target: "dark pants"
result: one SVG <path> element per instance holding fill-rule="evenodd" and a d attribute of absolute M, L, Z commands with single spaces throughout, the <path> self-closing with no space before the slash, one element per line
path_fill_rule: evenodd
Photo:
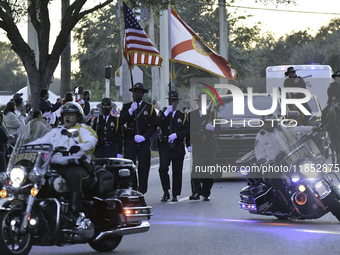
<path fill-rule="evenodd" d="M 95 156 L 97 158 L 102 158 L 117 157 L 117 147 L 113 145 L 109 146 L 98 146 L 96 147 Z"/>
<path fill-rule="evenodd" d="M 6 156 L 5 152 L 1 152 L 0 150 L 0 172 L 6 172 Z"/>
<path fill-rule="evenodd" d="M 82 167 L 80 165 L 72 164 L 73 165 L 59 166 L 57 169 L 58 173 L 65 179 L 67 184 L 69 188 L 70 200 L 69 202 L 71 210 L 78 212 L 79 212 L 80 208 L 80 199 L 83 186 L 87 185 L 89 183 L 84 183 L 90 181 L 90 176 L 88 172 Z"/>
<path fill-rule="evenodd" d="M 134 184 L 133 188 L 144 194 L 147 192 L 148 184 L 148 180 L 151 162 L 151 160 L 150 141 L 145 141 L 139 144 L 136 143 L 133 138 L 128 138 L 124 140 L 124 158 L 129 159 L 130 159 L 136 164 L 137 158 L 138 160 L 138 186 L 140 187 L 137 187 L 137 178 L 135 178 Z"/>
<path fill-rule="evenodd" d="M 193 193 L 194 194 L 196 193 L 205 197 L 209 197 L 211 193 L 211 189 L 213 185 L 214 181 L 213 178 L 192 178 L 191 181 L 191 185 Z"/>
<path fill-rule="evenodd" d="M 209 143 L 199 143 L 193 146 L 192 156 L 192 160 L 193 164 L 192 163 L 191 183 L 192 193 L 194 194 L 196 193 L 205 197 L 209 197 L 211 193 L 211 189 L 213 185 L 214 181 L 210 173 L 203 173 L 197 174 L 193 177 L 195 166 L 209 166 L 214 164 L 214 151 L 216 150 L 213 143 Z M 210 175 L 211 178 L 205 178 L 204 179 L 205 175 Z M 202 177 L 203 178 L 197 178 Z"/>
<path fill-rule="evenodd" d="M 172 164 L 172 195 L 174 196 L 178 196 L 181 194 L 182 184 L 182 173 L 183 167 L 184 155 L 185 154 L 174 157 L 173 158 L 170 154 L 170 150 L 168 146 L 159 146 L 159 152 L 160 162 L 159 173 L 161 181 L 161 184 L 164 192 L 168 192 L 170 189 L 170 178 L 168 173 L 169 171 L 169 167 L 171 161 Z"/>

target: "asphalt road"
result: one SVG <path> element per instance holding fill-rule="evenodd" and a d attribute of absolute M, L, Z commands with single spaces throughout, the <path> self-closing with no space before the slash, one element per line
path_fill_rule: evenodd
<path fill-rule="evenodd" d="M 290 254 L 309 255 L 340 254 L 340 225 L 337 219 L 330 213 L 317 220 L 278 220 L 274 217 L 253 215 L 239 208 L 239 192 L 245 185 L 245 181 L 237 181 L 215 182 L 213 188 L 210 202 L 201 201 L 189 201 L 190 190 L 189 167 L 190 160 L 186 159 L 185 164 L 182 195 L 178 203 L 160 203 L 162 192 L 158 174 L 158 164 L 153 165 L 151 170 L 148 193 L 145 195 L 147 203 L 153 207 L 153 216 L 150 221 L 151 227 L 147 233 L 124 236 L 121 243 L 113 252 L 100 254 L 139 255 L 158 255 L 193 254 L 197 255 L 204 254 L 250 254 L 255 255 L 260 254 L 264 255 L 271 254 Z M 88 244 L 59 247 L 33 247 L 31 254 L 69 255 L 78 254 L 84 255 L 89 254 L 98 254 Z"/>

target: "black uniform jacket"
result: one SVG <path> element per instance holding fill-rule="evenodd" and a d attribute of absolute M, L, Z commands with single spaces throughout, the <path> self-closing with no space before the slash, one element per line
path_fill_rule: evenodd
<path fill-rule="evenodd" d="M 185 155 L 185 149 L 184 142 L 185 138 L 189 136 L 190 128 L 189 121 L 186 114 L 182 112 L 177 110 L 173 118 L 171 112 L 166 118 L 163 111 L 159 112 L 161 113 L 156 117 L 156 126 L 160 126 L 161 132 L 163 139 L 158 145 L 160 149 L 165 146 L 170 147 L 170 145 L 167 141 L 167 136 L 175 132 L 178 138 L 174 140 L 174 146 L 173 150 L 176 155 Z M 171 126 L 170 123 L 170 118 L 171 120 Z"/>
<path fill-rule="evenodd" d="M 340 99 L 340 84 L 336 83 L 337 82 L 332 82 L 329 86 L 327 90 L 328 100 L 327 104 L 330 104 L 331 103 L 331 99 L 334 97 L 338 99 Z"/>
<path fill-rule="evenodd" d="M 100 115 L 94 119 L 93 126 L 92 128 L 97 132 L 98 140 L 97 146 L 113 146 L 117 147 L 118 151 L 118 154 L 122 154 L 122 129 L 118 118 L 114 116 L 111 115 L 110 114 L 107 123 L 104 119 L 103 115 Z"/>
<path fill-rule="evenodd" d="M 150 138 L 156 130 L 155 120 L 156 116 L 154 108 L 151 104 L 142 101 L 141 106 L 137 108 L 131 116 L 128 111 L 131 106 L 132 102 L 124 104 L 120 114 L 120 121 L 121 125 L 124 125 L 124 139 L 133 138 L 137 134 L 144 136 L 146 142 L 150 143 Z M 136 121 L 138 125 L 138 129 L 137 131 Z"/>

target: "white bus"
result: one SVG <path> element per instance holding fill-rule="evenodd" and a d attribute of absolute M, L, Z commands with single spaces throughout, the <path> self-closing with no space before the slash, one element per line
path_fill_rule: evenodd
<path fill-rule="evenodd" d="M 286 79 L 285 73 L 288 67 L 292 66 L 297 69 L 296 74 L 302 77 L 306 83 L 306 87 L 311 93 L 313 95 L 317 96 L 323 109 L 326 106 L 328 97 L 327 94 L 327 89 L 329 85 L 333 80 L 331 77 L 333 73 L 332 68 L 328 65 L 319 65 L 289 65 L 271 66 L 267 67 L 266 72 L 266 90 L 268 93 L 272 93 L 272 87 L 283 87 L 284 80 Z"/>

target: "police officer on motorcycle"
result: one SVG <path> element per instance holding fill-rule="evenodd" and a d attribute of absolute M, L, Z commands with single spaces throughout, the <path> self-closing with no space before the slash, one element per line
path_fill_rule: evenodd
<path fill-rule="evenodd" d="M 257 135 L 255 141 L 255 154 L 257 161 L 258 165 L 264 165 L 271 161 L 275 161 L 280 153 L 284 152 L 286 148 L 286 144 L 282 143 L 282 140 L 291 140 L 290 145 L 292 145 L 296 139 L 290 139 L 307 133 L 311 131 L 312 126 L 302 126 L 286 127 L 279 125 L 280 119 L 275 117 L 274 115 L 269 115 L 267 116 L 262 116 L 263 127 Z"/>
<path fill-rule="evenodd" d="M 69 155 L 64 155 L 61 153 L 56 153 L 52 158 L 52 163 L 62 177 L 66 179 L 66 182 L 69 188 L 69 211 L 67 215 L 65 215 L 66 223 L 71 227 L 77 227 L 76 222 L 78 222 L 85 217 L 80 212 L 80 200 L 82 193 L 82 186 L 87 186 L 83 183 L 86 181 L 90 181 L 91 168 L 89 164 L 97 141 L 97 136 L 94 130 L 83 123 L 83 109 L 78 103 L 72 102 L 67 102 L 62 108 L 61 113 L 63 124 L 53 129 L 41 138 L 40 138 L 28 144 L 39 144 L 48 143 L 53 145 L 54 149 L 57 147 L 65 147 L 65 149 L 69 151 Z"/>

